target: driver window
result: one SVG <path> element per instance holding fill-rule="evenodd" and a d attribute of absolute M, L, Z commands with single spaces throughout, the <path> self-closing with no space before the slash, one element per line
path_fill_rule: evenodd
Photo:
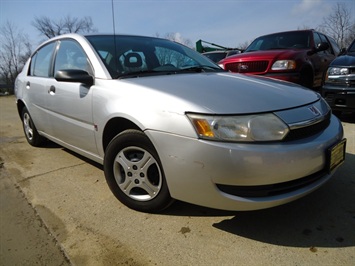
<path fill-rule="evenodd" d="M 325 53 L 330 54 L 332 54 L 331 46 L 328 41 L 326 37 L 322 34 L 321 35 L 320 33 L 321 41 L 329 44 L 329 47 L 326 51 L 325 49 Z"/>
<path fill-rule="evenodd" d="M 315 48 L 317 48 L 321 42 L 321 40 L 318 34 L 319 33 L 314 33 L 314 42 Z"/>
<path fill-rule="evenodd" d="M 78 43 L 72 40 L 62 40 L 59 49 L 57 53 L 54 68 L 55 72 L 59 70 L 68 69 L 78 69 L 83 70 L 89 73 L 89 74 L 93 74 L 89 61 L 85 53 L 81 47 Z"/>

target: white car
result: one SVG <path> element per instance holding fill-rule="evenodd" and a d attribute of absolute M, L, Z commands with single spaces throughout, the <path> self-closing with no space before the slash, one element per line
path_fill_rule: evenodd
<path fill-rule="evenodd" d="M 18 111 L 23 122 L 25 135 L 30 145 L 37 146 L 45 144 L 43 140 L 48 139 L 103 165 L 107 182 L 114 195 L 124 204 L 133 209 L 146 212 L 159 212 L 168 207 L 175 199 L 213 208 L 228 210 L 252 210 L 271 207 L 286 203 L 301 197 L 315 190 L 327 181 L 344 159 L 346 141 L 343 137 L 342 125 L 319 94 L 294 84 L 260 77 L 251 77 L 226 72 L 202 55 L 182 45 L 164 39 L 122 35 L 101 35 L 83 36 L 69 33 L 52 39 L 42 44 L 33 54 L 18 77 L 15 86 Z"/>

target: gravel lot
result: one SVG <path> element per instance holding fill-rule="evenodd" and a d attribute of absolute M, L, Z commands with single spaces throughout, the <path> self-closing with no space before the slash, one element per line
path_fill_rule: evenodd
<path fill-rule="evenodd" d="M 346 138 L 348 139 L 346 161 L 327 184 L 312 194 L 295 202 L 271 209 L 249 212 L 228 212 L 209 209 L 178 202 L 163 214 L 155 215 L 136 212 L 127 208 L 115 199 L 106 185 L 102 167 L 52 143 L 42 148 L 34 148 L 28 145 L 23 134 L 20 120 L 17 113 L 13 96 L 0 97 L 0 212 L 0 265 L 264 265 L 355 265 L 355 129 L 354 118 L 350 115 L 342 117 Z"/>

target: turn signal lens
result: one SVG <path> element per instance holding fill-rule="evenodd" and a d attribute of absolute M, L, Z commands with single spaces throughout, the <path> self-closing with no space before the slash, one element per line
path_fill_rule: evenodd
<path fill-rule="evenodd" d="M 193 122 L 198 133 L 201 136 L 212 138 L 214 137 L 214 134 L 211 129 L 209 124 L 206 120 L 202 119 L 194 119 Z"/>

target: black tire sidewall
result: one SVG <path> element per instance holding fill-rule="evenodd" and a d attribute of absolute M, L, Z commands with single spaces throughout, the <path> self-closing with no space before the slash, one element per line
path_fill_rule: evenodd
<path fill-rule="evenodd" d="M 310 89 L 314 88 L 313 87 L 313 73 L 308 69 L 302 69 L 300 73 L 300 85 L 301 85 Z"/>
<path fill-rule="evenodd" d="M 158 155 L 154 147 L 148 138 L 143 132 L 136 130 L 127 130 L 114 137 L 107 147 L 104 159 L 104 171 L 106 180 L 110 189 L 117 199 L 130 208 L 138 211 L 154 213 L 160 212 L 169 206 L 172 202 L 172 200 L 167 186 L 164 172 Z M 119 187 L 115 179 L 113 168 L 115 158 L 121 150 L 127 147 L 131 147 L 134 146 L 144 149 L 152 155 L 159 165 L 162 177 L 162 184 L 159 193 L 152 199 L 148 201 L 137 201 L 127 196 Z"/>

